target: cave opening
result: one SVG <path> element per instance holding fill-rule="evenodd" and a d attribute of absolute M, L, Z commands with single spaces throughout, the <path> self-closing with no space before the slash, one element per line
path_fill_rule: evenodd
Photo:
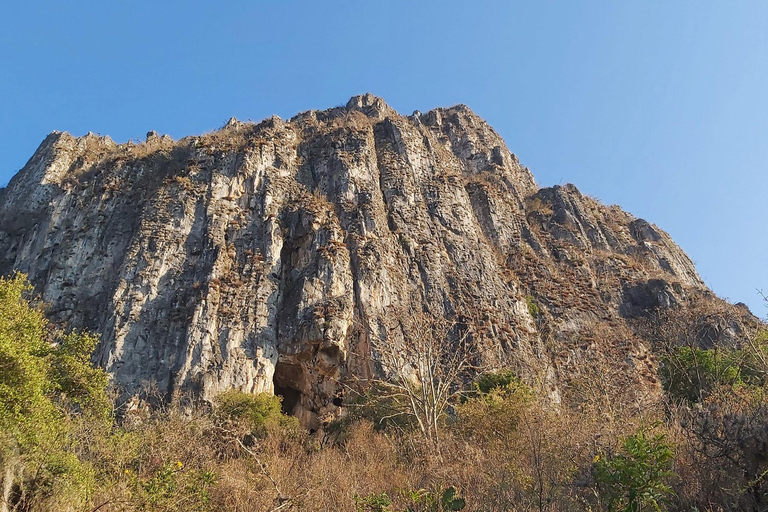
<path fill-rule="evenodd" d="M 284 414 L 293 414 L 296 407 L 300 402 L 301 394 L 299 390 L 289 387 L 284 387 L 275 385 L 274 391 L 275 395 L 281 397 L 282 399 L 281 409 Z"/>
<path fill-rule="evenodd" d="M 274 394 L 282 399 L 281 409 L 283 413 L 293 415 L 297 407 L 301 401 L 301 392 L 297 387 L 301 381 L 303 374 L 302 370 L 299 366 L 281 363 L 277 363 L 273 379 L 274 389 Z"/>

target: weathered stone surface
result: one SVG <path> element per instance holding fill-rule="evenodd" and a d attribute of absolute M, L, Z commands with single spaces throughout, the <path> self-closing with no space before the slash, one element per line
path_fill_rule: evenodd
<path fill-rule="evenodd" d="M 177 141 L 150 131 L 144 144 L 119 144 L 92 134 L 77 138 L 64 133 L 51 133 L 25 167 L 0 194 L 0 272 L 25 271 L 50 307 L 51 318 L 102 333 L 98 360 L 128 395 L 150 387 L 167 396 L 187 390 L 207 400 L 225 388 L 282 393 L 286 407 L 312 427 L 335 414 L 341 379 L 370 374 L 370 337 L 392 336 L 399 312 L 413 310 L 458 318 L 472 330 L 487 362 L 510 365 L 556 400 L 586 359 L 612 359 L 629 364 L 628 383 L 646 391 L 657 385 L 646 345 L 631 331 L 629 321 L 657 308 L 682 307 L 695 296 L 717 301 L 706 289 L 690 260 L 663 231 L 616 208 L 603 206 L 571 185 L 541 189 L 492 128 L 463 105 L 402 117 L 379 98 L 368 95 L 353 97 L 345 107 L 301 113 L 287 122 L 275 117 L 254 125 L 232 119 L 218 132 Z"/>

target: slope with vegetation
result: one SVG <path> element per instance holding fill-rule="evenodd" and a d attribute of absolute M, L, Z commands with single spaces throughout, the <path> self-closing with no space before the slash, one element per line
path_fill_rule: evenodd
<path fill-rule="evenodd" d="M 54 322 L 100 334 L 96 360 L 119 390 L 121 402 L 212 401 L 222 390 L 280 394 L 283 408 L 311 429 L 326 429 L 341 413 L 340 405 L 359 384 L 400 366 L 397 361 L 383 362 L 379 355 L 419 335 L 419 314 L 449 323 L 451 343 L 471 343 L 473 369 L 512 369 L 534 392 L 555 404 L 593 401 L 616 392 L 644 407 L 659 399 L 657 332 L 680 322 L 685 311 L 698 347 L 744 346 L 758 322 L 747 310 L 726 304 L 705 288 L 689 258 L 662 230 L 613 206 L 606 207 L 570 185 L 539 189 L 530 173 L 489 125 L 463 105 L 402 116 L 373 95 L 363 95 L 337 108 L 302 113 L 287 121 L 274 117 L 257 124 L 232 121 L 216 132 L 176 140 L 151 132 L 143 143 L 116 144 L 107 137 L 53 133 L 0 194 L 0 276 L 19 270 L 28 274 Z M 430 413 L 423 428 L 434 431 L 435 410 Z"/>
<path fill-rule="evenodd" d="M 471 353 L 459 351 L 460 369 L 454 353 L 431 351 L 447 332 L 429 325 L 402 356 L 407 365 L 425 364 L 419 383 L 399 379 L 402 370 L 372 381 L 341 407 L 345 414 L 322 432 L 311 434 L 294 418 L 282 414 L 279 397 L 231 391 L 220 393 L 208 408 L 185 410 L 177 401 L 156 409 L 110 407 L 105 373 L 88 362 L 97 339 L 85 333 L 60 331 L 47 323 L 22 275 L 0 280 L 0 459 L 3 495 L 2 510 L 29 511 L 324 510 L 355 511 L 523 511 L 764 510 L 768 499 L 768 396 L 766 392 L 768 334 L 759 331 L 741 348 L 687 346 L 679 337 L 660 350 L 663 393 L 643 409 L 623 395 L 597 387 L 577 402 L 554 404 L 509 371 L 476 373 L 472 384 L 459 374 L 472 367 Z M 440 402 L 440 394 L 424 388 L 450 390 L 431 430 L 420 427 L 423 404 Z"/>

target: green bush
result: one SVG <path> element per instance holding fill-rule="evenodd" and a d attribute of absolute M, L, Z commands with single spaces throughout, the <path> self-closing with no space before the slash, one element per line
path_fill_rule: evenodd
<path fill-rule="evenodd" d="M 526 295 L 525 298 L 527 306 L 529 313 L 534 319 L 538 318 L 541 314 L 541 309 L 534 297 L 531 295 Z"/>
<path fill-rule="evenodd" d="M 683 346 L 662 359 L 659 372 L 663 387 L 670 397 L 677 399 L 683 399 L 691 403 L 699 402 L 711 394 L 717 386 L 727 386 L 735 388 L 745 385 L 742 368 L 747 360 L 744 353 L 738 350 L 719 349 L 702 349 Z M 756 377 L 753 372 L 747 370 L 746 375 L 748 381 L 754 381 Z"/>
<path fill-rule="evenodd" d="M 444 489 L 437 488 L 432 490 L 419 489 L 421 490 L 411 492 L 409 497 L 411 502 L 405 512 L 442 512 L 459 511 L 464 509 L 466 505 L 466 500 L 462 497 L 458 496 L 456 489 L 452 486 Z"/>
<path fill-rule="evenodd" d="M 353 499 L 358 512 L 389 512 L 392 502 L 386 493 L 382 492 L 383 493 L 373 493 L 362 497 L 356 493 L 353 498 Z"/>
<path fill-rule="evenodd" d="M 609 512 L 639 512 L 643 510 L 664 510 L 674 492 L 667 482 L 674 474 L 671 470 L 674 453 L 671 444 L 667 442 L 664 434 L 652 434 L 646 429 L 640 429 L 637 433 L 624 439 L 621 453 L 613 455 L 597 454 L 594 459 L 593 474 L 601 508 Z"/>
<path fill-rule="evenodd" d="M 486 373 L 482 375 L 475 381 L 474 386 L 477 391 L 483 394 L 487 394 L 493 390 L 500 389 L 511 389 L 523 386 L 519 378 L 510 370 L 502 370 L 504 371 Z"/>
<path fill-rule="evenodd" d="M 62 336 L 51 352 L 51 362 L 52 382 L 61 399 L 64 399 L 71 408 L 81 413 L 85 413 L 107 421 L 111 421 L 112 404 L 105 391 L 108 384 L 108 377 L 103 370 L 92 365 L 90 355 L 95 349 L 98 342 L 98 337 L 85 333 L 72 333 Z"/>
<path fill-rule="evenodd" d="M 218 478 L 215 472 L 207 470 L 186 471 L 183 464 L 179 461 L 174 462 L 166 461 L 150 478 L 142 479 L 132 474 L 132 497 L 139 510 L 156 511 L 169 511 L 184 510 L 200 512 L 206 512 L 211 510 L 211 500 L 209 491 L 217 484 Z"/>
<path fill-rule="evenodd" d="M 517 435 L 518 425 L 531 404 L 533 396 L 531 389 L 510 373 L 501 373 L 484 375 L 475 383 L 477 391 L 456 407 L 456 417 L 452 428 L 463 437 L 473 440 L 492 450 L 508 445 Z"/>
<path fill-rule="evenodd" d="M 281 410 L 281 398 L 263 393 L 254 395 L 235 390 L 229 390 L 221 393 L 216 397 L 215 413 L 219 421 L 229 422 L 238 424 L 248 429 L 250 433 L 258 437 L 264 437 L 271 427 L 293 430 L 299 427 L 298 420 L 294 417 L 284 415 Z"/>
<path fill-rule="evenodd" d="M 102 370 L 93 368 L 89 359 L 98 339 L 85 333 L 63 334 L 49 328 L 42 312 L 26 299 L 32 288 L 21 273 L 9 278 L 0 278 L 0 458 L 5 489 L 15 488 L 13 496 L 2 496 L 18 509 L 56 508 L 65 503 L 72 505 L 83 502 L 94 485 L 94 472 L 91 466 L 78 458 L 78 431 L 105 430 L 111 422 L 111 406 L 106 394 L 107 377 Z"/>

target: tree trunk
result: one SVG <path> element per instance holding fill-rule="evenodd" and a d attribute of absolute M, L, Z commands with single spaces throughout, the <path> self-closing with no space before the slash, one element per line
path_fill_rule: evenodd
<path fill-rule="evenodd" d="M 9 512 L 10 508 L 9 504 L 14 483 L 15 467 L 13 463 L 9 461 L 4 461 L 3 465 L 2 478 L 0 485 L 2 488 L 2 502 L 0 502 L 0 512 Z"/>

